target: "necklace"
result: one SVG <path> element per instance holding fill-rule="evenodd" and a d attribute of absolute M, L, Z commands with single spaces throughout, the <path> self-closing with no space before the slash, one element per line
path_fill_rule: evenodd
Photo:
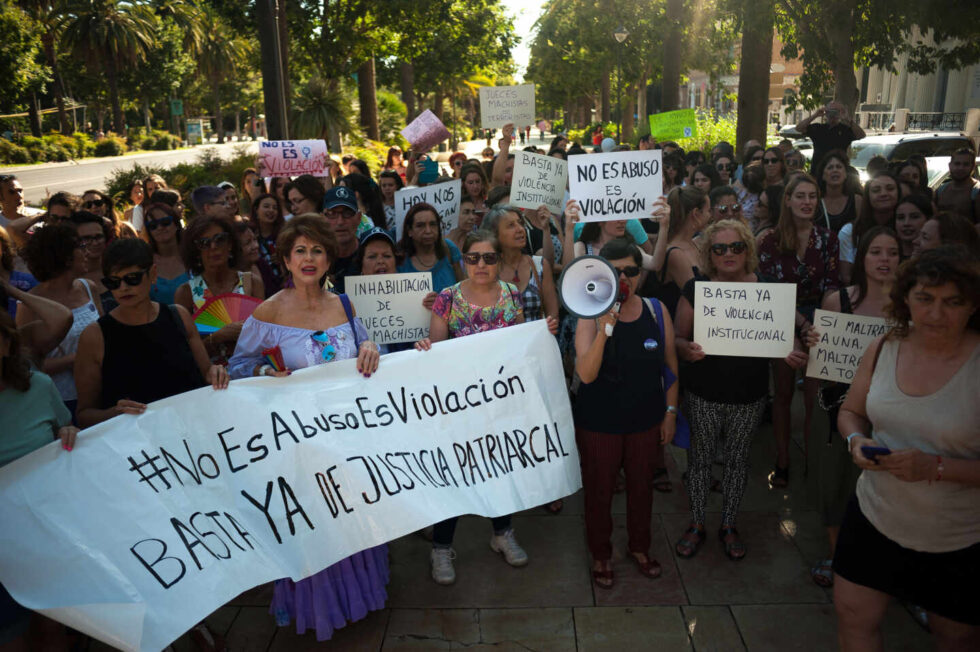
<path fill-rule="evenodd" d="M 438 261 L 438 256 L 434 254 L 433 255 L 431 262 L 428 262 L 423 259 L 420 254 L 417 253 L 415 257 L 418 262 L 419 262 L 420 266 L 424 267 L 428 269 L 432 268 Z"/>

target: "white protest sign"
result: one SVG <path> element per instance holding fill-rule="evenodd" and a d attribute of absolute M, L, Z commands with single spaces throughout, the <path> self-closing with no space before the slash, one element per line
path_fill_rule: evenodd
<path fill-rule="evenodd" d="M 0 581 L 18 602 L 123 650 L 159 650 L 242 591 L 278 578 L 303 579 L 353 554 L 457 515 L 474 514 L 493 517 L 525 510 L 574 493 L 582 486 L 573 425 L 558 346 L 542 321 L 437 343 L 430 352 L 408 351 L 384 356 L 376 373 L 366 380 L 356 372 L 356 360 L 337 361 L 298 371 L 286 378 L 252 378 L 234 381 L 222 392 L 204 388 L 153 403 L 142 416 L 122 415 L 82 432 L 71 454 L 54 442 L 0 469 Z"/>
<path fill-rule="evenodd" d="M 328 156 L 326 141 L 320 140 L 299 140 L 297 141 L 260 141 L 259 146 L 258 164 L 259 170 L 259 175 L 265 177 L 285 177 L 309 174 L 318 177 L 328 176 L 325 170 Z"/>
<path fill-rule="evenodd" d="M 660 150 L 643 150 L 572 156 L 568 160 L 569 187 L 571 198 L 579 201 L 581 221 L 587 222 L 649 218 L 653 209 L 653 203 L 662 196 L 662 154 Z"/>
<path fill-rule="evenodd" d="M 442 223 L 442 233 L 444 237 L 458 225 L 461 194 L 461 179 L 450 181 L 418 188 L 405 188 L 395 192 L 395 207 L 396 239 L 401 239 L 405 217 L 410 208 L 417 203 L 423 202 L 428 203 L 435 208 Z"/>
<path fill-rule="evenodd" d="M 499 128 L 512 123 L 517 129 L 533 124 L 536 116 L 535 105 L 535 88 L 533 83 L 515 86 L 479 87 L 481 114 L 481 126 L 485 129 Z"/>
<path fill-rule="evenodd" d="M 558 158 L 525 151 L 516 151 L 511 187 L 510 203 L 518 207 L 536 210 L 539 206 L 544 205 L 554 214 L 559 215 L 564 211 L 564 199 L 568 175 L 567 162 Z"/>
<path fill-rule="evenodd" d="M 787 283 L 699 282 L 695 282 L 694 326 L 694 341 L 700 345 L 706 354 L 745 357 L 785 358 L 792 350 L 794 344 L 796 285 Z"/>
<path fill-rule="evenodd" d="M 345 289 L 372 341 L 379 344 L 413 342 L 428 337 L 431 314 L 422 304 L 424 297 L 432 291 L 432 272 L 352 276 L 345 278 Z"/>
<path fill-rule="evenodd" d="M 820 334 L 819 342 L 810 349 L 806 376 L 850 384 L 865 351 L 874 339 L 886 333 L 888 329 L 885 319 L 881 318 L 833 312 L 819 309 L 815 311 L 814 326 Z"/>
<path fill-rule="evenodd" d="M 449 138 L 450 134 L 447 128 L 432 111 L 427 109 L 400 132 L 403 137 L 411 144 L 414 149 L 421 153 L 426 152 L 439 143 Z"/>

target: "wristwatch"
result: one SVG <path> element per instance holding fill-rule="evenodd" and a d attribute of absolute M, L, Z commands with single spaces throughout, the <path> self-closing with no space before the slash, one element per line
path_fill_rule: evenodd
<path fill-rule="evenodd" d="M 669 405 L 665 408 L 667 413 L 677 415 L 679 412 L 677 407 L 673 405 Z"/>

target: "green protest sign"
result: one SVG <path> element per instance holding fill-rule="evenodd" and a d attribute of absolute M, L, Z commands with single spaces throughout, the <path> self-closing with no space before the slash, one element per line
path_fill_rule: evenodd
<path fill-rule="evenodd" d="M 674 140 L 686 138 L 696 138 L 698 134 L 696 117 L 694 109 L 684 109 L 656 114 L 649 116 L 650 130 L 651 135 L 659 140 Z"/>

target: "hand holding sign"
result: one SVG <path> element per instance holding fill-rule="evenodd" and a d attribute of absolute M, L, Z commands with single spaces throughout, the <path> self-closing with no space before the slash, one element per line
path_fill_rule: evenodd
<path fill-rule="evenodd" d="M 328 157 L 326 143 L 322 140 L 299 140 L 295 141 L 264 141 L 259 144 L 259 154 L 257 158 L 259 170 L 259 176 L 268 177 L 286 177 L 307 174 L 319 177 L 327 176 L 325 170 Z"/>
<path fill-rule="evenodd" d="M 524 125 L 533 124 L 535 117 L 535 88 L 533 84 L 498 87 L 481 87 L 479 91 L 481 112 L 481 126 L 485 129 L 504 127 L 509 124 L 513 135 L 513 125 Z"/>
<path fill-rule="evenodd" d="M 555 214 L 560 214 L 568 178 L 568 163 L 560 159 L 531 152 L 519 151 L 515 157 L 511 189 L 511 203 L 519 208 L 538 209 L 542 204 Z"/>
<path fill-rule="evenodd" d="M 584 156 L 574 156 L 568 161 L 570 195 L 579 202 L 583 222 L 648 218 L 654 202 L 662 195 L 662 152 L 658 150 L 614 152 Z"/>

